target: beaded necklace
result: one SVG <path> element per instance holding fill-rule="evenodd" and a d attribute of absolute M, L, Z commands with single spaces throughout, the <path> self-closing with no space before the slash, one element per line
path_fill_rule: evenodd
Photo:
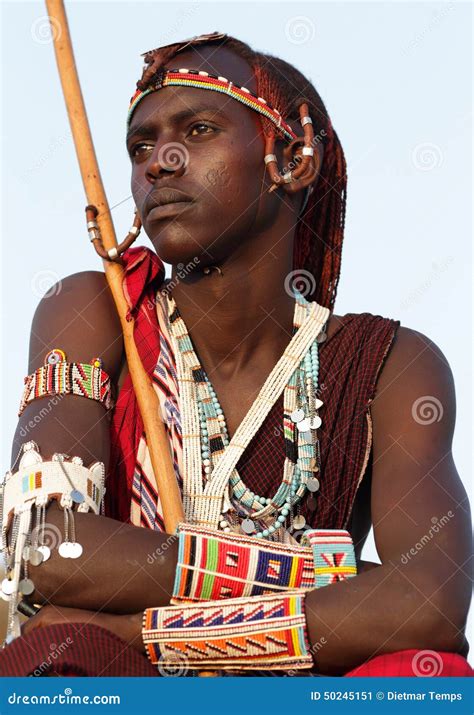
<path fill-rule="evenodd" d="M 323 403 L 317 398 L 319 365 L 318 343 L 326 337 L 322 328 L 327 321 L 330 311 L 315 302 L 309 303 L 296 289 L 292 339 L 262 387 L 259 394 L 230 441 L 224 414 L 214 389 L 197 356 L 183 320 L 171 294 L 166 296 L 171 339 L 176 358 L 177 375 L 181 399 L 183 452 L 183 505 L 187 521 L 228 531 L 239 529 L 255 537 L 287 541 L 284 526 L 289 519 L 292 530 L 304 528 L 305 519 L 299 512 L 301 502 L 308 491 L 315 493 L 319 490 L 320 451 L 317 430 L 322 424 L 318 412 Z M 235 465 L 283 390 L 283 425 L 285 460 L 282 480 L 273 498 L 262 497 L 249 490 L 241 479 Z"/>

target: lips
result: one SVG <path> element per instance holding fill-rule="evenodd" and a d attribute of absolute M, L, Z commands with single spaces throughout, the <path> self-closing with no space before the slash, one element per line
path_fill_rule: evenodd
<path fill-rule="evenodd" d="M 193 201 L 192 197 L 180 191 L 167 188 L 162 188 L 152 192 L 145 201 L 145 217 L 155 208 L 165 206 L 169 204 L 184 203 Z"/>

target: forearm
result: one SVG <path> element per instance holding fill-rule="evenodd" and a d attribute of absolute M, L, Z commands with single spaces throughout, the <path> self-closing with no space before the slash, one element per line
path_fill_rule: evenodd
<path fill-rule="evenodd" d="M 413 648 L 463 651 L 466 642 L 460 630 L 463 626 L 463 614 L 467 608 L 469 586 L 466 579 L 458 572 L 451 578 L 441 575 L 434 564 L 411 564 L 404 568 L 387 564 L 363 572 L 355 578 L 309 592 L 306 597 L 306 613 L 309 638 L 316 665 L 322 674 L 333 675 L 341 674 L 375 656 L 384 653 Z"/>
<path fill-rule="evenodd" d="M 169 535 L 133 526 L 88 513 L 75 513 L 76 539 L 83 547 L 83 555 L 78 559 L 63 559 L 54 548 L 49 559 L 39 566 L 31 568 L 31 573 L 36 589 L 30 600 L 40 604 L 50 603 L 64 606 L 116 613 L 133 613 L 154 605 L 161 606 L 169 603 L 173 587 L 177 558 L 177 539 Z M 63 533 L 63 511 L 53 502 L 47 511 L 46 522 L 53 535 Z"/>

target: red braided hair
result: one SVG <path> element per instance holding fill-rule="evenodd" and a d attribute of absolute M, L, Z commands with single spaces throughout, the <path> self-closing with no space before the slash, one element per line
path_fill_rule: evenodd
<path fill-rule="evenodd" d="M 293 255 L 293 268 L 296 272 L 309 273 L 313 278 L 309 292 L 305 292 L 305 297 L 333 310 L 340 272 L 345 216 L 347 179 L 345 158 L 341 144 L 332 124 L 323 101 L 314 87 L 300 71 L 280 58 L 254 51 L 247 44 L 228 36 L 218 42 L 249 62 L 256 78 L 258 96 L 264 97 L 270 105 L 277 108 L 286 120 L 299 120 L 298 107 L 303 101 L 307 103 L 313 123 L 315 135 L 325 148 L 317 184 L 297 222 Z M 164 66 L 179 53 L 184 43 L 178 43 L 162 48 L 158 48 L 144 54 L 145 66 L 141 79 L 137 83 L 137 89 L 145 90 L 153 81 Z M 264 117 L 260 116 L 264 133 L 275 132 L 275 126 Z"/>

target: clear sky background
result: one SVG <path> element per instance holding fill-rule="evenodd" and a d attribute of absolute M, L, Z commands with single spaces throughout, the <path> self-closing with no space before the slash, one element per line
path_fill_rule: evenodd
<path fill-rule="evenodd" d="M 437 342 L 453 369 L 457 393 L 457 424 L 454 442 L 455 461 L 463 482 L 470 490 L 472 450 L 471 393 L 472 336 L 471 287 L 471 122 L 472 118 L 471 5 L 463 2 L 201 2 L 109 2 L 66 2 L 79 73 L 97 153 L 118 236 L 124 237 L 131 222 L 130 169 L 124 143 L 126 111 L 143 63 L 140 54 L 152 48 L 205 32 L 224 31 L 294 64 L 312 80 L 324 100 L 343 145 L 348 163 L 348 206 L 341 276 L 335 313 L 368 312 L 394 318 Z M 82 270 L 103 268 L 88 240 L 84 218 L 85 199 L 65 111 L 43 2 L 3 2 L 2 7 L 2 243 L 1 455 L 4 468 L 8 468 L 18 405 L 26 372 L 30 323 L 40 297 L 61 277 Z M 372 541 L 365 549 L 366 558 L 375 558 Z M 140 241 L 152 246 L 142 233 Z"/>

